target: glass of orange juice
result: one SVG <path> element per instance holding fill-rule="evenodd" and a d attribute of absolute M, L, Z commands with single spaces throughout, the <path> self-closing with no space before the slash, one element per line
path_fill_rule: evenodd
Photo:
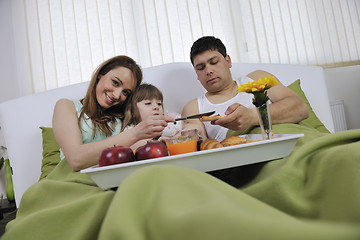
<path fill-rule="evenodd" d="M 188 135 L 186 136 L 182 136 L 165 139 L 166 144 L 168 148 L 169 152 L 171 156 L 174 155 L 192 152 L 195 152 L 197 149 L 197 137 L 194 135 Z"/>
<path fill-rule="evenodd" d="M 197 144 L 197 151 L 201 150 L 200 149 L 200 147 L 202 140 L 202 138 L 198 132 L 198 130 L 196 129 L 189 129 L 191 130 L 187 130 L 181 131 L 181 135 L 184 136 L 190 135 L 194 135 L 196 136 Z"/>

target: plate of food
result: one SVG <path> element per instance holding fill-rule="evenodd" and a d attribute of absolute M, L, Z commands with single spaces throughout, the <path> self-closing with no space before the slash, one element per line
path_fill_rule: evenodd
<path fill-rule="evenodd" d="M 127 177 L 135 171 L 146 166 L 163 165 L 174 165 L 196 169 L 200 171 L 206 172 L 233 167 L 273 160 L 285 157 L 289 155 L 299 138 L 304 136 L 304 134 L 274 134 L 274 139 L 262 140 L 262 134 L 249 134 L 238 136 L 235 138 L 230 137 L 219 143 L 208 140 L 203 141 L 201 150 L 197 151 L 169 156 L 155 158 L 112 165 L 104 166 L 97 165 L 82 170 L 79 172 L 88 174 L 90 177 L 100 188 L 105 189 L 116 187 Z M 206 148 L 206 142 L 209 142 Z M 235 145 L 233 141 L 237 141 Z"/>

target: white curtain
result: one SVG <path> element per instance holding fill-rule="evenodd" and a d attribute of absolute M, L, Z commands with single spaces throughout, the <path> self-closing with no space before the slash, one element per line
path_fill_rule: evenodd
<path fill-rule="evenodd" d="M 201 36 L 213 35 L 221 39 L 227 47 L 229 54 L 234 62 L 284 63 L 297 64 L 320 65 L 326 67 L 360 64 L 360 0 L 13 0 L 12 4 L 17 66 L 21 77 L 22 95 L 25 95 L 89 80 L 92 72 L 98 64 L 110 57 L 123 54 L 132 57 L 143 67 L 147 67 L 172 62 L 189 62 L 189 53 L 192 43 Z"/>

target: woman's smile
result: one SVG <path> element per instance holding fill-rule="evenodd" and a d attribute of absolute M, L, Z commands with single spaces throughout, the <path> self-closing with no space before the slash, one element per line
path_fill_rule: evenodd
<path fill-rule="evenodd" d="M 106 92 L 105 95 L 107 101 L 110 105 L 118 101 L 112 99 Z"/>

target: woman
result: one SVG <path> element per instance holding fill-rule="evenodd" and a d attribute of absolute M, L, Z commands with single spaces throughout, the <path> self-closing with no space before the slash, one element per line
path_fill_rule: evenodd
<path fill-rule="evenodd" d="M 60 99 L 55 106 L 53 118 L 53 130 L 57 141 L 61 148 L 61 159 L 66 159 L 73 170 L 76 171 L 92 166 L 98 163 L 98 158 L 102 150 L 117 145 L 130 146 L 139 140 L 151 138 L 161 135 L 162 131 L 167 125 L 167 121 L 173 121 L 172 118 L 161 115 L 155 115 L 146 119 L 127 131 L 121 132 L 125 104 L 127 99 L 140 84 L 142 80 L 142 73 L 141 69 L 134 60 L 126 56 L 116 56 L 102 63 L 93 74 L 86 96 L 81 100 Z"/>

